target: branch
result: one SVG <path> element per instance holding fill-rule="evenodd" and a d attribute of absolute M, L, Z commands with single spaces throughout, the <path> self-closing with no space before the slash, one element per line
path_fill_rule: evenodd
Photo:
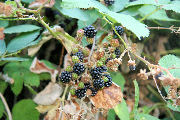
<path fill-rule="evenodd" d="M 3 93 L 0 93 L 0 97 L 3 103 L 8 114 L 9 120 L 12 120 L 12 116 L 10 110 L 6 101 L 3 95 L 1 94 Z"/>

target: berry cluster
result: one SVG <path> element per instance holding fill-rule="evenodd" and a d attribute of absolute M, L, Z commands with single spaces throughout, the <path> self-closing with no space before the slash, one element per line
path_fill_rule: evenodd
<path fill-rule="evenodd" d="M 88 38 L 92 38 L 97 34 L 97 30 L 91 25 L 87 27 L 86 27 L 82 30 L 84 30 L 84 35 Z"/>

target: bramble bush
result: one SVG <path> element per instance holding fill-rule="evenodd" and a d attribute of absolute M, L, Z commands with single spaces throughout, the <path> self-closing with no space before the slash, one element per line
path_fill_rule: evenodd
<path fill-rule="evenodd" d="M 180 1 L 178 0 L 13 0 L 1 0 L 0 5 L 0 99 L 0 119 L 19 120 L 36 120 L 40 119 L 49 120 L 85 120 L 98 120 L 102 119 L 113 120 L 160 120 L 173 120 L 180 119 L 180 57 L 179 59 L 180 51 Z"/>

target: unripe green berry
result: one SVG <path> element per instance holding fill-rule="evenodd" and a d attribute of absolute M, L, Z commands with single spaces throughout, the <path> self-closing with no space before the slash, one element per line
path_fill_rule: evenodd
<path fill-rule="evenodd" d="M 97 61 L 97 67 L 99 67 L 103 65 L 103 62 L 101 61 Z"/>
<path fill-rule="evenodd" d="M 66 71 L 70 72 L 74 70 L 73 69 L 71 66 L 67 66 L 66 69 Z"/>
<path fill-rule="evenodd" d="M 113 39 L 113 35 L 111 34 L 109 35 L 108 35 L 106 39 L 109 41 Z"/>
<path fill-rule="evenodd" d="M 105 57 L 101 57 L 100 60 L 101 61 L 104 63 L 106 60 L 106 58 Z"/>
<path fill-rule="evenodd" d="M 72 56 L 72 62 L 74 63 L 78 63 L 79 62 L 79 58 L 76 56 Z"/>
<path fill-rule="evenodd" d="M 116 58 L 116 54 L 114 52 L 111 56 L 113 59 Z"/>
<path fill-rule="evenodd" d="M 78 48 L 73 48 L 72 51 L 73 54 L 77 53 L 79 51 Z"/>
<path fill-rule="evenodd" d="M 75 95 L 75 89 L 71 89 L 70 92 L 72 95 Z"/>
<path fill-rule="evenodd" d="M 78 75 L 76 73 L 72 73 L 72 79 L 78 79 Z"/>
<path fill-rule="evenodd" d="M 88 49 L 83 49 L 82 51 L 84 55 L 84 56 L 88 56 L 89 54 L 89 53 Z"/>
<path fill-rule="evenodd" d="M 84 83 L 83 82 L 79 82 L 78 86 L 81 88 L 84 88 Z"/>
<path fill-rule="evenodd" d="M 107 77 L 103 77 L 104 82 L 108 82 L 108 78 Z"/>

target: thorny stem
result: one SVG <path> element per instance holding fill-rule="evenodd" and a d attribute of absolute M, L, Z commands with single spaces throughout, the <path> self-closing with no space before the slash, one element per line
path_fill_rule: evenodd
<path fill-rule="evenodd" d="M 3 103 L 8 114 L 9 120 L 12 120 L 12 116 L 10 110 L 6 101 L 3 95 L 0 93 L 0 97 Z"/>
<path fill-rule="evenodd" d="M 150 13 L 146 15 L 141 19 L 139 21 L 141 22 L 146 19 L 146 18 L 150 16 L 159 10 L 159 8 L 156 9 Z"/>

